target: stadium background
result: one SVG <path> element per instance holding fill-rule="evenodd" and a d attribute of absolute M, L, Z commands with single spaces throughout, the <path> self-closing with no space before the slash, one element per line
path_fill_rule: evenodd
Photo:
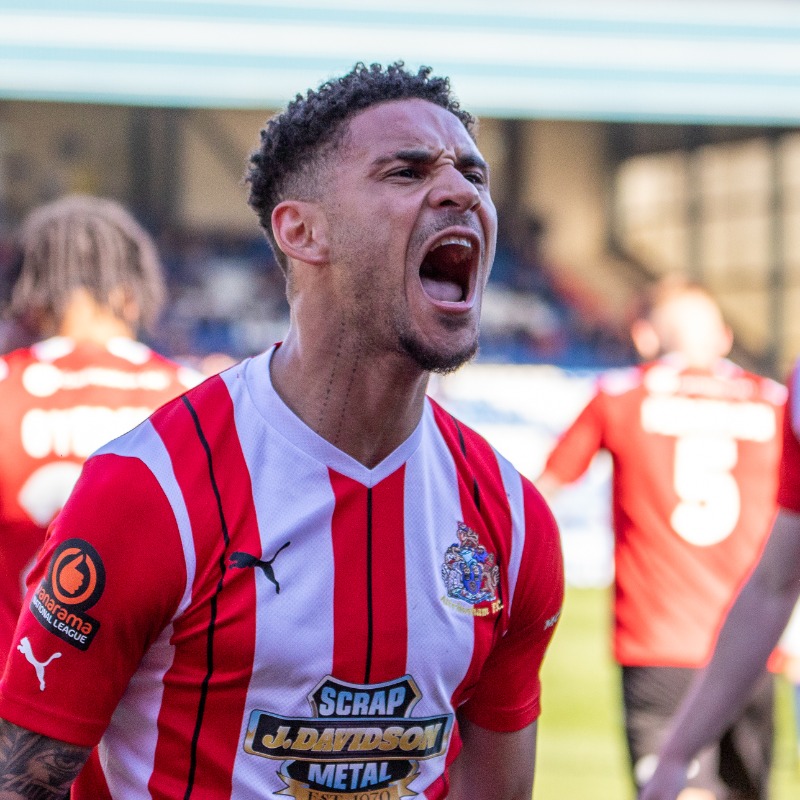
<path fill-rule="evenodd" d="M 800 344 L 800 165 L 800 6 L 791 0 L 631 0 L 538 2 L 533 0 L 368 2 L 364 0 L 0 0 L 0 279 L 9 276 L 8 236 L 21 217 L 38 203 L 74 190 L 112 196 L 129 205 L 157 237 L 168 269 L 171 301 L 152 342 L 159 350 L 196 364 L 209 352 L 245 357 L 281 338 L 288 319 L 281 278 L 246 204 L 242 173 L 264 120 L 296 91 L 349 68 L 357 60 L 429 65 L 449 76 L 464 106 L 480 116 L 479 145 L 493 167 L 493 191 L 501 219 L 500 247 L 486 300 L 479 362 L 433 384 L 431 391 L 487 436 L 527 474 L 535 476 L 553 439 L 582 407 L 597 370 L 633 363 L 627 332 L 638 291 L 655 276 L 675 272 L 702 281 L 716 295 L 735 331 L 738 362 L 781 379 Z M 561 495 L 555 508 L 563 530 L 570 591 L 567 614 L 547 666 L 553 699 L 543 719 L 537 798 L 625 796 L 629 792 L 618 730 L 616 688 L 606 646 L 606 586 L 611 577 L 607 460 L 599 458 L 584 481 Z M 784 731 L 776 774 L 781 800 L 800 789 L 793 747 Z"/>

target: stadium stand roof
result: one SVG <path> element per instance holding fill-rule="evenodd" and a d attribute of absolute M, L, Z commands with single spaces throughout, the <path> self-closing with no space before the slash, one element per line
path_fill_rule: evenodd
<path fill-rule="evenodd" d="M 503 117 L 794 125 L 800 122 L 800 5 L 792 0 L 598 0 L 435 0 L 167 0 L 0 0 L 0 98 L 80 101 L 165 106 L 268 108 L 283 105 L 294 91 L 348 69 L 356 60 L 384 62 L 402 58 L 408 65 L 431 64 L 437 73 L 450 74 L 464 105 L 484 115 Z"/>

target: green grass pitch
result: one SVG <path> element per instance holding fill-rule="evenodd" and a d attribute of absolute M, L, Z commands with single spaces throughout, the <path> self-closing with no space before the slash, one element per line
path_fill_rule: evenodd
<path fill-rule="evenodd" d="M 607 590 L 568 589 L 563 616 L 543 666 L 543 712 L 540 722 L 534 800 L 633 800 L 634 796 L 628 775 L 626 750 L 622 733 L 618 675 L 610 656 L 610 598 Z M 777 734 L 771 800 L 798 800 L 800 796 L 800 776 L 793 722 L 793 711 L 789 686 L 781 679 L 778 683 L 776 699 Z"/>

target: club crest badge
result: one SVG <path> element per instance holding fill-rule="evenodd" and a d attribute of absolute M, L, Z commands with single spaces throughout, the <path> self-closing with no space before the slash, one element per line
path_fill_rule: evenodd
<path fill-rule="evenodd" d="M 484 546 L 480 544 L 478 534 L 463 522 L 459 522 L 457 529 L 458 542 L 454 542 L 447 548 L 441 570 L 448 597 L 463 601 L 473 606 L 485 602 L 497 603 L 497 591 L 499 583 L 499 567 L 496 563 L 495 554 L 488 552 Z"/>

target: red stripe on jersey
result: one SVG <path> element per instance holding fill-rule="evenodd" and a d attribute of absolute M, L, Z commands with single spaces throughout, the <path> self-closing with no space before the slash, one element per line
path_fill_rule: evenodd
<path fill-rule="evenodd" d="M 497 459 L 490 445 L 481 437 L 459 423 L 436 403 L 432 402 L 436 422 L 454 460 L 457 474 L 463 522 L 479 534 L 479 540 L 490 552 L 494 552 L 500 569 L 499 599 L 505 603 L 496 625 L 481 624 L 486 618 L 474 617 L 475 635 L 472 659 L 467 673 L 452 697 L 455 709 L 469 698 L 470 691 L 479 678 L 480 668 L 486 659 L 496 636 L 506 627 L 508 615 L 505 604 L 508 594 L 507 568 L 509 561 L 511 538 L 511 514 Z"/>
<path fill-rule="evenodd" d="M 334 493 L 335 503 L 331 524 L 331 531 L 334 563 L 333 612 L 334 636 L 332 674 L 338 679 L 352 683 L 369 683 L 372 626 L 369 592 L 367 509 L 368 491 L 363 485 L 329 469 L 330 482 Z"/>
<path fill-rule="evenodd" d="M 182 784 L 181 797 L 229 797 L 231 779 L 245 707 L 246 688 L 252 669 L 255 645 L 256 569 L 225 569 L 231 552 L 240 551 L 262 558 L 261 543 L 254 507 L 250 477 L 235 427 L 232 402 L 225 383 L 216 376 L 154 415 L 152 421 L 171 455 L 172 464 L 188 510 L 196 555 L 197 571 L 192 589 L 192 610 L 176 620 L 172 639 L 176 656 L 166 676 L 154 771 L 148 788 L 155 796 L 174 796 Z M 196 695 L 187 703 L 187 687 L 196 687 Z M 215 653 L 225 653 L 225 663 L 215 661 Z M 193 738 L 191 752 L 184 746 L 187 737 Z"/>
<path fill-rule="evenodd" d="M 407 650 L 407 628 L 404 537 L 404 486 L 405 470 L 404 466 L 371 489 L 331 470 L 329 474 L 336 501 L 332 521 L 332 535 L 334 562 L 334 635 L 333 676 L 354 683 L 378 683 L 405 675 Z"/>

